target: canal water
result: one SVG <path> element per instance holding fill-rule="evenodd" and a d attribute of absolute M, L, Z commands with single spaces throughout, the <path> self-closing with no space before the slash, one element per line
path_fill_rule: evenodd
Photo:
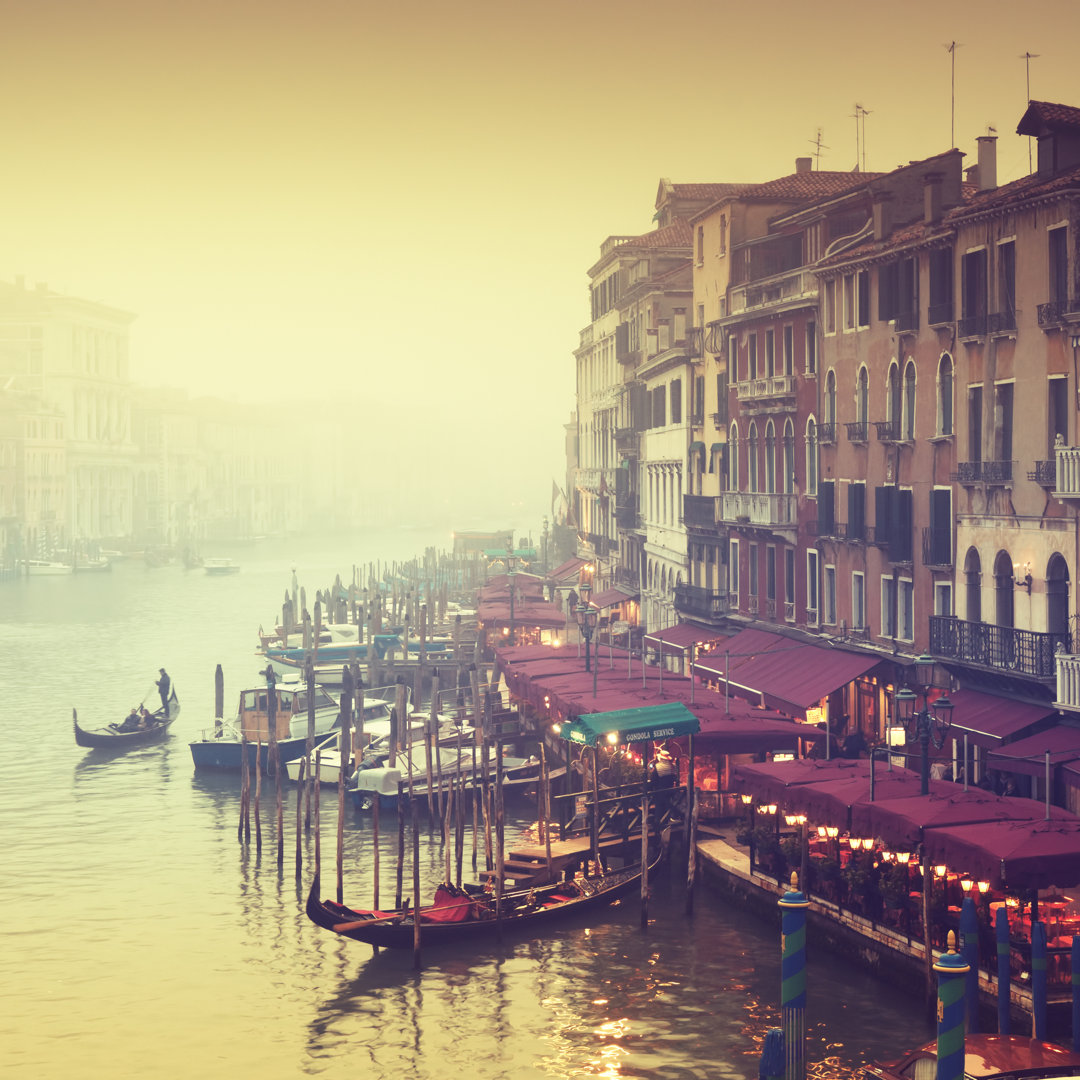
<path fill-rule="evenodd" d="M 0 584 L 0 782 L 3 865 L 0 926 L 0 1058 L 5 1076 L 44 1078 L 384 1077 L 389 1078 L 756 1077 L 761 1039 L 779 1020 L 779 935 L 771 922 L 734 908 L 699 886 L 693 919 L 686 918 L 684 886 L 657 880 L 647 934 L 642 932 L 633 900 L 592 921 L 566 924 L 542 939 L 427 950 L 419 973 L 411 957 L 336 939 L 308 922 L 302 908 L 314 858 L 314 837 L 303 835 L 304 874 L 294 877 L 295 803 L 286 799 L 284 872 L 276 868 L 272 784 L 263 788 L 263 856 L 237 844 L 238 777 L 194 772 L 187 742 L 213 723 L 214 666 L 224 667 L 227 716 L 257 670 L 256 631 L 275 622 L 294 565 L 309 598 L 360 561 L 412 558 L 428 543 L 446 547 L 449 538 L 406 531 L 315 543 L 270 541 L 229 552 L 243 568 L 230 578 L 126 561 L 109 573 L 25 580 Z M 812 1076 L 852 1078 L 869 1059 L 891 1056 L 933 1036 L 921 1002 L 814 948 L 809 946 L 808 1055 Z M 162 665 L 170 672 L 183 707 L 167 742 L 118 755 L 74 746 L 70 710 L 89 728 L 121 717 L 142 698 L 155 705 L 153 681 Z M 371 820 L 348 811 L 346 825 L 346 902 L 372 903 Z M 333 895 L 337 795 L 322 800 L 323 895 Z M 419 857 L 425 894 L 442 878 L 443 856 L 436 835 L 424 833 Z M 393 898 L 396 834 L 381 840 L 381 900 Z M 508 841 L 529 825 L 527 806 L 510 807 Z"/>

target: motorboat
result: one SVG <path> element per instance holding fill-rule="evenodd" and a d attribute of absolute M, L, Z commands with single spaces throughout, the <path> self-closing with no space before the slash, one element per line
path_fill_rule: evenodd
<path fill-rule="evenodd" d="M 22 565 L 29 576 L 51 576 L 68 575 L 73 572 L 72 564 L 58 561 L 39 559 L 29 559 L 24 561 Z"/>
<path fill-rule="evenodd" d="M 240 572 L 240 566 L 232 558 L 206 558 L 202 564 L 206 574 L 213 576 L 224 576 L 234 574 Z"/>

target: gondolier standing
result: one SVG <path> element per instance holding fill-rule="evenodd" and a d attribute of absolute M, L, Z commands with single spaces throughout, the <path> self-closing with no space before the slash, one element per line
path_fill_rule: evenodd
<path fill-rule="evenodd" d="M 160 668 L 160 678 L 155 682 L 158 688 L 165 719 L 169 717 L 169 697 L 171 684 L 170 679 L 164 668 Z"/>

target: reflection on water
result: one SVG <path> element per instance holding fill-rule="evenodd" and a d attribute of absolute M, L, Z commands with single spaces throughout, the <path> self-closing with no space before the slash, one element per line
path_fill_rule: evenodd
<path fill-rule="evenodd" d="M 10 993 L 0 1020 L 5 1076 L 111 1078 L 142 1074 L 163 1077 L 455 1077 L 754 1077 L 761 1038 L 778 1021 L 779 945 L 777 929 L 702 893 L 688 921 L 681 886 L 655 880 L 649 932 L 641 934 L 636 901 L 627 901 L 599 923 L 570 920 L 543 938 L 425 950 L 420 972 L 410 956 L 340 940 L 308 923 L 302 909 L 313 869 L 314 836 L 301 834 L 302 875 L 295 876 L 295 791 L 285 786 L 283 871 L 277 870 L 273 784 L 262 788 L 263 849 L 237 844 L 238 778 L 231 774 L 194 773 L 187 742 L 212 722 L 214 667 L 224 667 L 227 710 L 256 671 L 255 630 L 272 621 L 294 563 L 310 597 L 361 558 L 402 556 L 401 548 L 388 545 L 365 553 L 327 547 L 306 559 L 286 548 L 252 548 L 239 575 L 219 579 L 167 567 L 117 566 L 112 574 L 37 579 L 0 585 L 0 711 L 8 739 L 0 770 L 6 872 L 0 887 L 8 916 L 0 927 L 0 972 Z M 889 1055 L 931 1035 L 919 1004 L 814 951 L 810 941 L 809 1056 L 816 1076 L 848 1076 L 867 1055 Z M 126 713 L 135 697 L 150 692 L 158 666 L 167 667 L 185 704 L 167 739 L 120 754 L 73 745 L 71 708 L 91 727 Z M 346 901 L 365 907 L 373 901 L 373 820 L 348 808 L 345 833 Z M 383 814 L 379 841 L 382 903 L 394 897 L 398 818 Z M 428 893 L 444 873 L 442 846 L 421 820 L 420 875 Z M 337 796 L 322 801 L 323 890 L 332 895 Z M 508 818 L 508 844 L 529 827 L 529 805 L 519 802 Z M 465 867 L 471 862 L 471 830 L 466 836 Z"/>

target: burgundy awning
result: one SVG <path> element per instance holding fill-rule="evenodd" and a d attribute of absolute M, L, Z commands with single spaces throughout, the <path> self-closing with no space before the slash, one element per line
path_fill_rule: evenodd
<path fill-rule="evenodd" d="M 760 802 L 782 804 L 788 792 L 795 787 L 827 779 L 847 778 L 860 775 L 869 775 L 870 762 L 866 759 L 801 759 L 788 762 L 741 764 L 734 767 L 731 780 L 736 790 L 752 795 Z"/>
<path fill-rule="evenodd" d="M 856 834 L 852 824 L 855 805 L 870 803 L 871 778 L 868 770 L 865 774 L 839 779 L 833 778 L 799 786 L 791 791 L 784 804 L 785 808 L 806 814 L 813 821 L 820 824 L 832 824 Z M 920 774 L 916 771 L 898 767 L 890 769 L 877 762 L 874 769 L 874 799 L 901 799 L 908 795 L 918 795 L 921 788 Z M 931 793 L 943 793 L 950 786 L 943 781 L 930 781 Z"/>
<path fill-rule="evenodd" d="M 988 767 L 1030 776 L 1044 776 L 1046 764 L 1046 752 L 1050 752 L 1050 763 L 1052 767 L 1065 762 L 1080 759 L 1080 728 L 1059 725 L 1017 741 L 1000 746 L 988 754 Z"/>
<path fill-rule="evenodd" d="M 598 595 L 591 598 L 590 605 L 600 610 L 620 604 L 637 598 L 637 593 L 632 596 L 617 588 L 614 588 L 603 591 Z"/>
<path fill-rule="evenodd" d="M 588 564 L 586 560 L 576 557 L 572 557 L 550 572 L 547 576 L 547 580 L 560 584 L 565 584 L 569 585 L 576 584 L 580 577 L 581 569 Z"/>
<path fill-rule="evenodd" d="M 513 616 L 515 625 L 526 627 L 533 627 L 549 629 L 561 629 L 567 625 L 567 615 L 554 605 L 535 599 L 527 598 L 515 601 Z M 510 625 L 510 604 L 508 599 L 481 600 L 477 606 L 477 619 L 482 623 L 489 624 Z"/>
<path fill-rule="evenodd" d="M 644 642 L 659 645 L 665 655 L 681 655 L 693 645 L 714 644 L 729 640 L 731 636 L 722 634 L 686 623 L 679 623 L 660 631 L 645 635 Z"/>
<path fill-rule="evenodd" d="M 695 750 L 699 753 L 723 755 L 757 753 L 763 751 L 797 751 L 800 741 L 822 737 L 824 733 L 814 726 L 790 720 L 754 716 L 755 709 L 745 714 L 701 718 L 701 732 L 695 736 Z"/>
<path fill-rule="evenodd" d="M 1016 735 L 1054 713 L 1055 709 L 1048 704 L 1029 703 L 1001 697 L 969 689 L 962 689 L 949 696 L 953 705 L 951 733 L 955 740 L 962 743 L 964 731 L 968 733 L 968 743 L 990 749 L 997 748 L 1002 741 Z"/>
<path fill-rule="evenodd" d="M 927 828 L 924 833 L 924 848 L 928 863 L 943 863 L 956 872 L 969 874 L 972 878 L 988 880 L 995 889 L 1019 890 L 1080 885 L 1080 820 L 1070 820 L 993 822 L 945 828 Z"/>

